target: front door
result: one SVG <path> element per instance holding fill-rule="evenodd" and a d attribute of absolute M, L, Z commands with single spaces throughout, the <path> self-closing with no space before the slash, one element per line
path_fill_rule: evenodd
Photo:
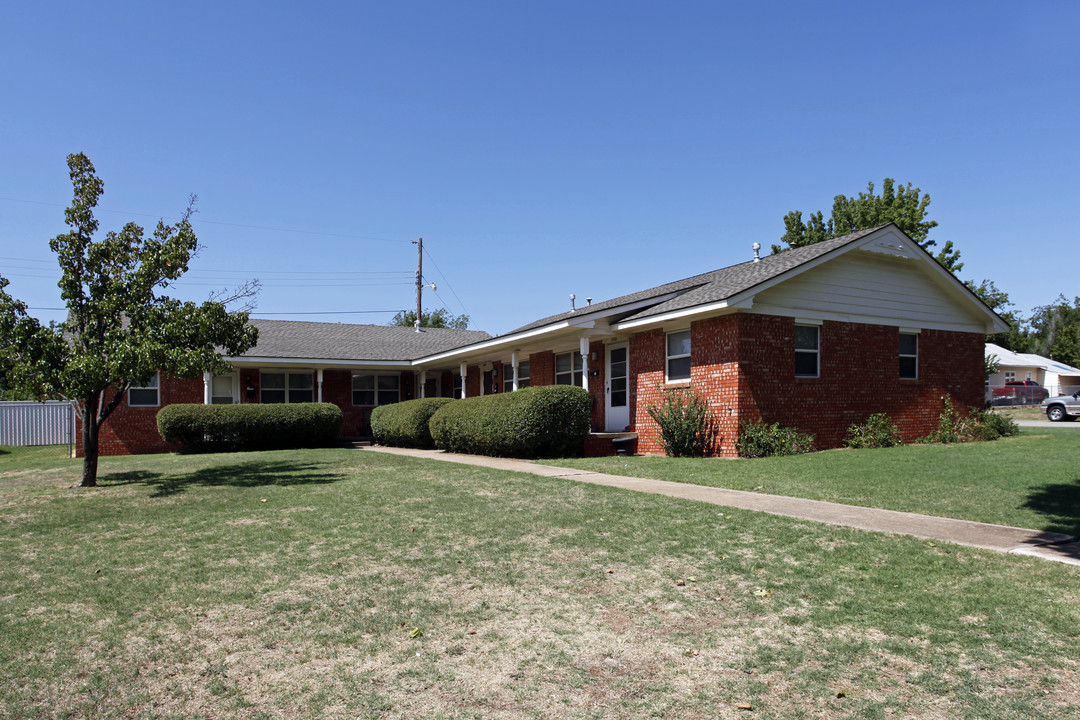
<path fill-rule="evenodd" d="M 606 400 L 605 429 L 609 432 L 617 432 L 622 431 L 630 424 L 629 404 L 628 343 L 620 343 L 607 346 L 606 389 Z"/>

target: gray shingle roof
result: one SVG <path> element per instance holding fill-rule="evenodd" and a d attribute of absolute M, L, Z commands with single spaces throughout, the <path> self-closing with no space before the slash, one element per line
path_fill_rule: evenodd
<path fill-rule="evenodd" d="M 619 307 L 633 305 L 655 299 L 656 303 L 621 320 L 635 319 L 658 315 L 671 311 L 722 301 L 781 275 L 880 229 L 882 225 L 810 245 L 763 257 L 757 262 L 750 261 L 705 273 L 587 306 L 572 312 L 565 312 L 538 320 L 507 333 L 514 334 L 598 312 L 617 311 Z M 674 292 L 676 297 L 662 300 Z"/>
<path fill-rule="evenodd" d="M 259 330 L 258 344 L 245 355 L 253 357 L 372 361 L 396 361 L 411 360 L 488 339 L 490 335 L 483 331 L 428 328 L 418 334 L 413 328 L 390 326 L 254 319 L 249 322 Z"/>

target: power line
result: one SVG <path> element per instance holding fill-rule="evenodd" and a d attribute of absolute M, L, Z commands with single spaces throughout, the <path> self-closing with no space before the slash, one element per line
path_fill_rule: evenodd
<path fill-rule="evenodd" d="M 424 249 L 432 263 L 440 274 L 453 295 L 457 300 L 459 304 L 465 312 L 466 316 L 470 314 L 457 295 L 449 281 L 428 250 Z"/>
<path fill-rule="evenodd" d="M 380 237 L 342 233 L 252 225 L 202 219 L 193 216 L 191 220 L 192 224 L 200 223 L 204 224 L 274 232 L 278 232 L 350 239 L 409 244 L 411 240 L 402 240 Z M 163 215 L 146 213 L 95 208 L 96 212 L 162 219 Z M 0 201 L 17 202 L 52 207 L 67 207 L 63 204 L 14 198 L 0 197 Z"/>

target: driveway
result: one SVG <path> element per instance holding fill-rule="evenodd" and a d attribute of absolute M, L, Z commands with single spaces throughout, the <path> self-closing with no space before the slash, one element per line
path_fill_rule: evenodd
<path fill-rule="evenodd" d="M 1080 421 L 1052 422 L 1045 420 L 1016 420 L 1016 424 L 1021 427 L 1046 428 L 1070 428 L 1080 430 Z"/>

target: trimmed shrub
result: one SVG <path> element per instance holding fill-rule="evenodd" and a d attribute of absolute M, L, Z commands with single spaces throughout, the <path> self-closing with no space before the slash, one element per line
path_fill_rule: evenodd
<path fill-rule="evenodd" d="M 421 398 L 377 407 L 372 411 L 370 421 L 373 435 L 377 443 L 390 446 L 430 449 L 435 447 L 429 427 L 429 421 L 436 411 L 453 400 L 449 398 Z"/>
<path fill-rule="evenodd" d="M 794 428 L 782 427 L 777 423 L 767 424 L 761 421 L 740 422 L 739 434 L 736 443 L 736 449 L 740 457 L 750 458 L 807 453 L 814 450 L 814 435 L 803 433 Z"/>
<path fill-rule="evenodd" d="M 515 392 L 463 399 L 444 405 L 430 418 L 429 427 L 436 447 L 451 452 L 507 457 L 529 458 L 578 456 L 582 455 L 590 423 L 591 399 L 587 391 L 580 387 L 559 385 L 526 388 Z"/>
<path fill-rule="evenodd" d="M 850 448 L 876 448 L 891 447 L 903 444 L 897 427 L 886 413 L 876 413 L 869 416 L 862 425 L 854 424 L 849 426 L 845 445 Z"/>
<path fill-rule="evenodd" d="M 647 412 L 659 426 L 662 444 L 667 455 L 675 457 L 700 457 L 705 454 L 713 435 L 708 405 L 702 396 L 691 388 L 677 388 L 663 391 L 659 405 L 647 406 Z"/>
<path fill-rule="evenodd" d="M 339 434 L 343 419 L 340 408 L 330 403 L 300 403 L 296 404 L 247 404 L 225 405 L 177 404 L 164 407 L 157 414 L 158 431 L 166 442 L 181 445 L 186 452 L 208 452 L 276 449 L 306 447 L 320 447 L 330 445 Z"/>

